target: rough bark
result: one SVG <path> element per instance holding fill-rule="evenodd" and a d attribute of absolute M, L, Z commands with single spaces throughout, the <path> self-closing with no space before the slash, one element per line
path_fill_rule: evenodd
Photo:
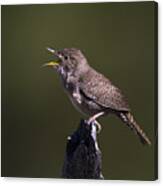
<path fill-rule="evenodd" d="M 98 146 L 96 125 L 94 123 L 90 124 L 88 124 L 86 120 L 81 120 L 81 121 L 78 128 L 77 129 L 72 135 L 67 138 L 67 143 L 65 156 L 64 163 L 62 171 L 62 177 L 64 178 L 85 179 L 103 179 L 102 173 L 101 170 L 101 162 L 102 164 L 101 158 L 101 154 L 100 150 Z"/>

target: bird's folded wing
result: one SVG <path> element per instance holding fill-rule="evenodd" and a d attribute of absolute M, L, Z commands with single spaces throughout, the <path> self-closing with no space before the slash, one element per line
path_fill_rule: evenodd
<path fill-rule="evenodd" d="M 80 84 L 80 88 L 83 93 L 90 99 L 98 104 L 103 107 L 108 108 L 115 110 L 124 111 L 128 111 L 130 110 L 127 102 L 125 98 L 119 89 L 113 85 L 112 84 L 108 79 L 101 74 L 97 73 L 94 70 L 93 75 L 91 72 L 91 77 L 89 74 L 83 78 L 82 77 L 82 81 Z"/>

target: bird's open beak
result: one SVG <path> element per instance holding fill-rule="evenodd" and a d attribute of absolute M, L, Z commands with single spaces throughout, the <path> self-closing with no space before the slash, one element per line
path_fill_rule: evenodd
<path fill-rule="evenodd" d="M 59 62 L 55 61 L 50 61 L 50 62 L 43 64 L 42 67 L 58 67 L 59 66 Z"/>
<path fill-rule="evenodd" d="M 59 61 L 50 61 L 50 62 L 43 64 L 42 67 L 51 67 L 55 68 L 59 67 Z M 56 53 L 57 52 L 53 49 L 48 47 L 46 49 L 51 53 L 57 56 Z"/>
<path fill-rule="evenodd" d="M 57 52 L 55 50 L 49 47 L 46 48 L 50 53 L 55 54 Z"/>

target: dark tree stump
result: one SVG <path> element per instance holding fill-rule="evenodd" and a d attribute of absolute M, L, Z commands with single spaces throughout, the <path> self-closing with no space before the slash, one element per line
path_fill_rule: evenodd
<path fill-rule="evenodd" d="M 67 142 L 66 152 L 64 162 L 62 173 L 62 177 L 64 178 L 85 179 L 103 179 L 103 178 L 101 170 L 101 153 L 98 147 L 97 139 L 96 126 L 93 122 L 90 126 L 87 122 L 88 121 L 81 120 L 80 124 L 78 128 L 72 135 L 68 137 Z"/>

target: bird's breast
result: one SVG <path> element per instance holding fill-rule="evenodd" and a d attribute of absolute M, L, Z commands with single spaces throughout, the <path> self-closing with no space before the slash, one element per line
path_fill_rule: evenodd
<path fill-rule="evenodd" d="M 69 92 L 71 91 L 66 91 L 70 100 L 75 108 L 81 113 L 88 116 L 91 116 L 99 112 L 100 110 L 101 112 L 101 107 L 94 102 L 95 101 L 88 100 L 81 94 L 80 93 L 81 101 L 80 103 L 75 97 L 74 99 L 73 93 Z"/>

